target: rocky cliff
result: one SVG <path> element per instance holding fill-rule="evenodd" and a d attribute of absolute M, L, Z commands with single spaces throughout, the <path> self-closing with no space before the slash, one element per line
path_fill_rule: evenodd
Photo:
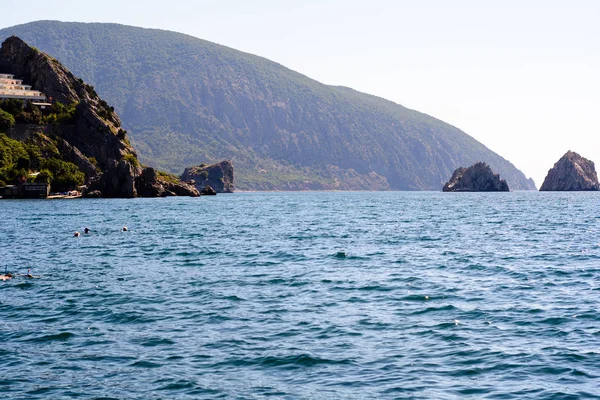
<path fill-rule="evenodd" d="M 200 191 L 209 185 L 216 193 L 233 193 L 234 189 L 234 174 L 232 161 L 223 161 L 222 162 L 210 165 L 202 165 L 185 169 L 181 177 L 182 180 L 189 183 L 193 182 L 194 186 Z"/>
<path fill-rule="evenodd" d="M 0 72 L 12 74 L 44 93 L 52 105 L 49 114 L 43 115 L 39 109 L 30 106 L 32 114 L 25 116 L 33 121 L 23 121 L 7 131 L 7 136 L 17 140 L 27 141 L 41 148 L 44 143 L 48 144 L 60 159 L 73 164 L 85 175 L 85 179 L 96 197 L 127 197 L 165 195 L 176 193 L 197 196 L 197 190 L 180 182 L 163 181 L 152 168 L 141 168 L 138 162 L 136 153 L 129 143 L 126 132 L 121 126 L 121 120 L 111 107 L 99 97 L 92 86 L 77 78 L 59 62 L 48 55 L 31 47 L 18 37 L 13 36 L 4 41 L 0 49 Z M 17 117 L 23 118 L 21 111 Z M 152 186 L 154 190 L 146 190 Z"/>
<path fill-rule="evenodd" d="M 451 178 L 443 187 L 443 192 L 487 192 L 510 191 L 506 181 L 500 178 L 498 174 L 494 174 L 490 167 L 486 164 L 482 162 L 478 162 L 472 166 L 465 168 L 462 167 L 455 170 Z"/>
<path fill-rule="evenodd" d="M 600 190 L 600 186 L 595 169 L 594 162 L 585 158 L 574 152 L 568 151 L 549 171 L 539 191 L 596 191 Z"/>
<path fill-rule="evenodd" d="M 97 161 L 100 170 L 105 170 L 127 155 L 136 156 L 135 152 L 125 139 L 125 132 L 121 127 L 121 121 L 112 108 L 96 94 L 94 88 L 86 84 L 82 80 L 77 78 L 61 64 L 50 56 L 31 47 L 19 38 L 14 36 L 7 39 L 0 49 L 0 71 L 7 72 L 13 74 L 44 93 L 53 102 L 59 102 L 65 105 L 76 105 L 75 119 L 63 124 L 48 124 L 43 131 L 51 136 L 60 137 L 82 153 L 86 158 L 94 157 Z"/>

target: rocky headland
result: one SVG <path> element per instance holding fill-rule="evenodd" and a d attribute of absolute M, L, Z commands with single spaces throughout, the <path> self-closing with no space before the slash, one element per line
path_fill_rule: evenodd
<path fill-rule="evenodd" d="M 492 170 L 486 163 L 479 162 L 467 168 L 461 167 L 456 169 L 448 182 L 444 186 L 442 191 L 447 192 L 505 192 L 509 191 L 509 187 L 506 181 L 500 178 L 498 174 L 494 174 Z"/>
<path fill-rule="evenodd" d="M 52 54 L 75 73 L 96 86 L 97 90 L 119 111 L 125 126 L 131 129 L 139 151 L 151 149 L 140 154 L 141 162 L 181 172 L 184 168 L 204 162 L 211 164 L 226 159 L 235 162 L 235 190 L 438 190 L 458 166 L 468 166 L 483 159 L 516 190 L 536 190 L 535 184 L 509 162 L 457 128 L 430 116 L 389 101 L 344 87 L 326 85 L 269 60 L 179 33 L 112 24 L 39 21 L 0 30 L 0 38 L 16 35 L 42 50 Z"/>
<path fill-rule="evenodd" d="M 211 187 L 216 193 L 233 193 L 234 189 L 234 171 L 232 162 L 227 160 L 216 164 L 208 165 L 203 164 L 198 166 L 190 167 L 185 169 L 181 177 L 182 181 L 192 184 L 201 192 L 207 187 Z"/>
<path fill-rule="evenodd" d="M 22 109 L 15 106 L 9 101 L 2 104 L 6 108 L 12 105 L 14 110 L 10 126 L 5 131 L 7 137 L 26 144 L 34 155 L 25 160 L 28 164 L 22 171 L 33 170 L 44 167 L 48 164 L 45 159 L 51 158 L 72 168 L 74 177 L 84 175 L 84 183 L 89 187 L 84 194 L 93 197 L 153 197 L 175 195 L 199 196 L 197 189 L 182 182 L 176 177 L 159 172 L 150 167 L 142 167 L 138 161 L 136 152 L 129 143 L 126 132 L 121 126 L 121 120 L 112 107 L 99 97 L 93 87 L 78 79 L 59 62 L 48 55 L 28 45 L 18 37 L 12 36 L 3 43 L 0 49 L 0 71 L 14 75 L 45 94 L 51 105 L 42 110 L 25 102 Z M 58 182 L 50 182 L 53 187 Z"/>
<path fill-rule="evenodd" d="M 600 186 L 595 168 L 594 162 L 585 158 L 574 152 L 569 151 L 562 157 L 561 157 L 549 171 L 539 191 L 596 191 L 600 190 Z"/>

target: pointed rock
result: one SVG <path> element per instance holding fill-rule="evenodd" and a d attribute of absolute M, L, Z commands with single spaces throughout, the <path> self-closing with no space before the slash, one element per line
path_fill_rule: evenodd
<path fill-rule="evenodd" d="M 585 158 L 574 152 L 568 151 L 560 160 L 556 162 L 553 168 L 549 170 L 548 174 L 539 191 L 596 191 L 600 190 L 600 186 L 595 168 L 594 162 Z"/>

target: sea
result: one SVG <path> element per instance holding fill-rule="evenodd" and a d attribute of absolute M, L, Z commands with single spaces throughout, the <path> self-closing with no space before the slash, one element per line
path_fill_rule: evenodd
<path fill-rule="evenodd" d="M 38 200 L 0 200 L 0 268 L 15 275 L 12 280 L 0 281 L 0 399 L 600 399 L 600 193 L 290 192 L 222 194 L 197 198 Z"/>

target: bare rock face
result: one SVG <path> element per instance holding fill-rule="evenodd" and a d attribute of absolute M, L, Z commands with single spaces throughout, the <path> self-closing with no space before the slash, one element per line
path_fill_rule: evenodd
<path fill-rule="evenodd" d="M 50 102 L 59 102 L 65 105 L 75 105 L 75 113 L 72 120 L 43 126 L 29 127 L 37 131 L 43 131 L 43 139 L 55 141 L 64 160 L 74 163 L 85 174 L 88 188 L 83 195 L 87 197 L 124 198 L 141 197 L 162 197 L 170 195 L 189 196 L 199 196 L 199 191 L 186 183 L 161 179 L 153 168 L 141 168 L 137 162 L 137 156 L 126 137 L 126 132 L 121 127 L 121 122 L 114 109 L 98 96 L 93 87 L 77 78 L 59 62 L 48 55 L 28 45 L 18 37 L 12 36 L 2 43 L 0 50 L 0 71 L 14 74 L 45 94 Z M 22 129 L 22 137 L 32 136 L 26 129 Z M 223 172 L 223 177 L 227 176 L 227 172 Z"/>
<path fill-rule="evenodd" d="M 152 197 L 183 196 L 187 196 L 196 197 L 200 195 L 197 189 L 192 186 L 182 182 L 172 182 L 161 179 L 154 168 L 148 167 L 143 168 L 133 165 L 126 160 L 121 160 L 109 169 L 100 177 L 91 184 L 84 196 L 89 197 L 88 193 L 100 192 L 102 197 L 115 198 Z"/>
<path fill-rule="evenodd" d="M 4 41 L 0 49 L 0 70 L 14 75 L 25 80 L 36 89 L 41 91 L 53 102 L 60 102 L 65 105 L 77 104 L 74 120 L 68 123 L 48 125 L 43 133 L 51 137 L 57 137 L 63 139 L 87 158 L 92 157 L 96 159 L 99 168 L 103 171 L 122 159 L 126 155 L 130 154 L 136 156 L 134 149 L 125 140 L 125 131 L 121 129 L 121 122 L 118 116 L 108 104 L 99 97 L 93 88 L 77 78 L 59 62 L 48 55 L 31 47 L 18 37 L 12 36 Z M 93 176 L 85 175 L 88 179 L 94 177 Z"/>
<path fill-rule="evenodd" d="M 59 138 L 56 138 L 57 146 L 63 156 L 63 159 L 74 164 L 84 173 L 86 177 L 90 178 L 96 177 L 99 173 L 96 167 L 88 158 L 84 156 L 78 148 L 73 146 L 63 139 Z"/>
<path fill-rule="evenodd" d="M 199 191 L 195 187 L 184 182 L 180 182 L 176 183 L 167 181 L 162 182 L 164 188 L 166 192 L 172 193 L 177 196 L 185 196 L 196 197 L 200 195 Z"/>
<path fill-rule="evenodd" d="M 494 174 L 490 167 L 485 163 L 479 162 L 468 168 L 461 167 L 455 170 L 449 181 L 443 187 L 443 192 L 491 192 L 510 191 L 506 181 L 500 178 L 498 174 Z"/>
<path fill-rule="evenodd" d="M 129 162 L 125 160 L 121 160 L 106 171 L 88 187 L 88 192 L 99 191 L 102 193 L 102 197 L 109 198 L 130 198 L 137 197 L 137 190 L 135 185 L 135 181 L 137 173 L 136 168 Z"/>
<path fill-rule="evenodd" d="M 194 167 L 186 168 L 181 177 L 182 180 L 188 182 L 193 181 L 196 188 L 201 191 L 209 185 L 216 193 L 232 193 L 234 190 L 234 172 L 232 162 L 227 160 L 215 164 L 206 166 L 204 165 Z"/>
<path fill-rule="evenodd" d="M 150 167 L 142 169 L 142 170 L 138 180 L 136 182 L 136 188 L 137 192 L 140 197 L 164 197 L 164 189 L 163 185 L 159 182 L 157 173 L 155 169 Z"/>
<path fill-rule="evenodd" d="M 549 170 L 548 174 L 539 191 L 596 191 L 600 190 L 600 186 L 595 169 L 594 162 L 585 158 L 574 152 L 568 151 L 560 160 L 556 162 L 553 168 Z"/>
<path fill-rule="evenodd" d="M 199 193 L 202 195 L 217 195 L 217 193 L 211 186 L 207 186 Z"/>

